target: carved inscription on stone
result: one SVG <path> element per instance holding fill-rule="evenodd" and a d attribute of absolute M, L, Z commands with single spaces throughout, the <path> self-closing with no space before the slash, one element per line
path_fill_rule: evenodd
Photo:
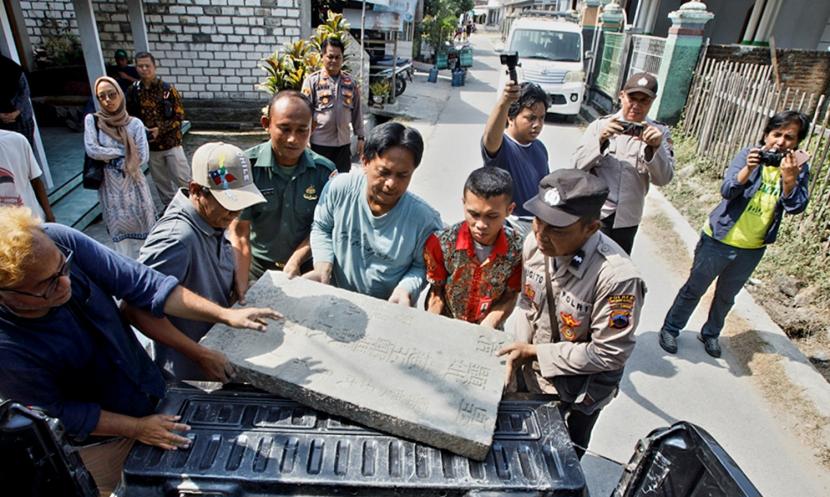
<path fill-rule="evenodd" d="M 503 339 L 501 340 L 495 341 L 488 337 L 484 335 L 479 335 L 476 342 L 475 349 L 476 351 L 481 352 L 487 355 L 495 355 L 497 351 L 505 345 L 507 341 Z"/>
<path fill-rule="evenodd" d="M 416 348 L 397 345 L 389 339 L 383 338 L 365 338 L 350 345 L 353 351 L 366 354 L 381 360 L 387 361 L 391 364 L 397 364 L 409 367 L 419 367 L 423 369 L 427 369 L 429 365 L 430 357 L 429 353 Z"/>
<path fill-rule="evenodd" d="M 435 315 L 298 278 L 289 281 L 281 272 L 267 272 L 249 291 L 246 297 L 248 305 L 272 307 L 284 315 L 284 320 L 270 322 L 264 333 L 232 329 L 222 325 L 215 326 L 201 342 L 208 347 L 223 351 L 239 372 L 237 379 L 250 382 L 262 389 L 288 397 L 313 407 L 389 433 L 446 449 L 479 460 L 485 457 L 490 446 L 503 385 L 504 360 L 494 355 L 508 340 L 507 334 L 461 321 Z"/>
<path fill-rule="evenodd" d="M 445 373 L 445 377 L 454 379 L 465 385 L 469 385 L 481 389 L 486 388 L 487 382 L 489 375 L 490 369 L 484 366 L 461 359 L 452 362 Z"/>
<path fill-rule="evenodd" d="M 486 424 L 490 419 L 487 409 L 478 406 L 464 399 L 462 399 L 459 404 L 457 415 L 457 419 L 460 423 L 469 424 Z"/>

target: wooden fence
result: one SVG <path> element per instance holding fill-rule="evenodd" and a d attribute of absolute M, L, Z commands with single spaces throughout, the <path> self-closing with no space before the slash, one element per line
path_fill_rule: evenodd
<path fill-rule="evenodd" d="M 685 109 L 685 117 L 680 126 L 682 133 L 697 140 L 697 152 L 722 174 L 735 154 L 744 147 L 757 144 L 769 117 L 782 110 L 797 110 L 807 113 L 811 118 L 809 133 L 799 146 L 810 154 L 810 205 L 806 214 L 798 217 L 802 234 L 810 232 L 822 241 L 825 255 L 830 255 L 830 161 L 828 155 L 830 151 L 830 99 L 825 95 L 810 94 L 783 86 L 777 87 L 772 77 L 772 66 L 706 59 L 704 54 L 697 68 Z"/>

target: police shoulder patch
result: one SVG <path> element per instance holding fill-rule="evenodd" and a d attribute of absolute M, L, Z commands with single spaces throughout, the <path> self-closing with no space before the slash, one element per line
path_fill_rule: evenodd
<path fill-rule="evenodd" d="M 633 309 L 636 302 L 636 298 L 634 295 L 626 294 L 624 295 L 613 295 L 608 297 L 608 305 L 612 310 L 625 309 L 629 310 Z"/>
<path fill-rule="evenodd" d="M 632 312 L 636 303 L 636 298 L 634 295 L 626 294 L 624 295 L 613 295 L 608 297 L 608 305 L 610 309 L 609 322 L 608 324 L 609 328 L 622 330 L 630 326 L 631 322 Z"/>

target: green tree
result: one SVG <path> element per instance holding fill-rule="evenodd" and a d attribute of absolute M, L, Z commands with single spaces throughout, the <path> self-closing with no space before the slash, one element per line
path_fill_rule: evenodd
<path fill-rule="evenodd" d="M 425 4 L 424 11 L 425 15 L 421 27 L 421 36 L 433 49 L 437 50 L 442 46 L 444 42 L 451 41 L 460 15 L 474 8 L 474 0 L 427 0 Z"/>
<path fill-rule="evenodd" d="M 449 13 L 457 17 L 464 13 L 474 9 L 474 0 L 426 0 L 424 6 L 424 14 L 425 16 L 429 15 L 434 17 L 438 16 L 439 17 Z"/>

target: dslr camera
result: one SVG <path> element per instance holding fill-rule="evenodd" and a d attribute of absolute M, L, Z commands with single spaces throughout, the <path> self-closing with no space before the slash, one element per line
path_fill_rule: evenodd
<path fill-rule="evenodd" d="M 646 126 L 644 123 L 635 122 L 631 122 L 623 120 L 617 121 L 622 125 L 623 129 L 621 133 L 622 135 L 626 135 L 634 137 L 641 137 L 644 130 Z"/>
<path fill-rule="evenodd" d="M 760 159 L 760 163 L 766 165 L 775 167 L 779 167 L 781 162 L 785 155 L 785 153 L 781 151 L 775 150 L 760 150 L 759 153 Z"/>
<path fill-rule="evenodd" d="M 500 54 L 500 60 L 501 64 L 507 66 L 508 71 L 510 80 L 518 83 L 518 80 L 516 71 L 516 67 L 520 65 L 519 62 L 519 56 L 517 51 L 513 51 Z"/>

